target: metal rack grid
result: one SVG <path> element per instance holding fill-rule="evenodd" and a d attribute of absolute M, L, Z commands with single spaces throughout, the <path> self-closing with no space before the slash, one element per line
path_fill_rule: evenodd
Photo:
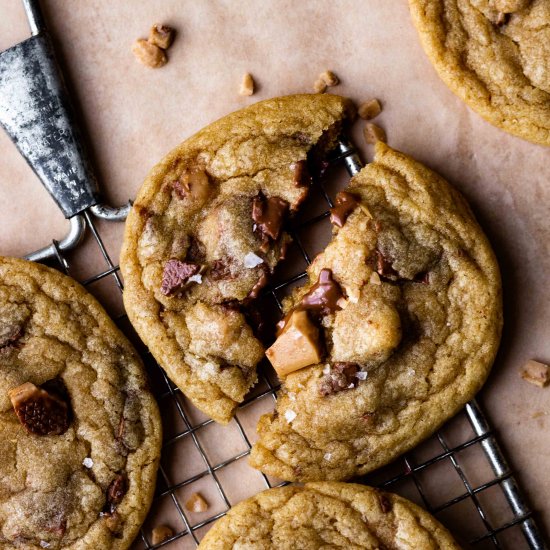
<path fill-rule="evenodd" d="M 542 549 L 546 548 L 531 511 L 525 502 L 514 476 L 478 403 L 474 399 L 450 422 L 462 424 L 462 432 L 467 431 L 457 442 L 448 436 L 444 427 L 427 441 L 391 465 L 365 477 L 360 481 L 396 492 L 423 505 L 426 509 L 440 518 L 449 512 L 453 518 L 455 507 L 461 507 L 461 516 L 467 503 L 470 507 L 470 518 L 466 524 L 449 525 L 449 518 L 445 522 L 461 542 L 467 542 L 476 548 Z M 239 417 L 244 409 L 264 400 L 275 401 L 278 386 L 267 371 L 260 369 L 259 377 L 262 388 L 242 404 L 233 422 L 245 447 L 243 451 L 219 462 L 211 461 L 200 439 L 200 434 L 214 422 L 209 418 L 195 423 L 190 413 L 191 406 L 179 390 L 159 367 L 148 352 L 143 353 L 150 377 L 156 382 L 155 394 L 161 406 L 170 401 L 182 428 L 164 441 L 163 453 L 183 439 L 190 438 L 203 464 L 202 470 L 177 482 L 173 480 L 165 465 L 161 463 L 157 490 L 151 513 L 162 499 L 169 499 L 181 522 L 181 527 L 170 538 L 155 546 L 151 542 L 151 528 L 143 527 L 140 536 L 134 544 L 134 548 L 193 548 L 197 546 L 206 527 L 219 518 L 236 502 L 230 498 L 219 476 L 223 470 L 246 458 L 251 448 L 250 436 Z M 210 478 L 223 504 L 223 510 L 198 521 L 193 521 L 177 491 L 205 478 Z M 85 223 L 105 262 L 105 269 L 82 282 L 85 287 L 112 276 L 117 289 L 122 292 L 123 286 L 119 273 L 119 268 L 110 256 L 92 216 L 87 210 L 83 214 Z M 332 201 L 323 183 L 319 183 L 322 199 L 326 202 L 324 212 L 308 220 L 293 226 L 290 231 L 301 256 L 308 265 L 311 261 L 310 255 L 300 236 L 300 230 L 320 223 L 328 217 Z M 449 483 L 450 470 L 442 474 L 441 465 L 450 466 L 460 482 L 454 494 L 442 502 L 434 502 L 430 494 L 430 486 Z M 280 294 L 291 285 L 305 278 L 307 273 L 302 272 L 265 290 L 281 312 Z M 473 450 L 483 455 L 483 465 L 489 469 L 489 475 L 480 482 L 476 480 L 480 462 L 472 469 L 463 455 Z M 69 273 L 71 265 L 66 253 L 53 241 L 58 263 L 62 270 Z M 259 473 L 265 489 L 285 484 Z M 355 151 L 350 149 L 333 160 L 349 162 Z M 162 418 L 165 426 L 174 424 L 174 418 Z M 117 320 L 120 324 L 125 322 L 126 316 L 122 314 Z M 128 332 L 132 332 L 128 322 Z"/>

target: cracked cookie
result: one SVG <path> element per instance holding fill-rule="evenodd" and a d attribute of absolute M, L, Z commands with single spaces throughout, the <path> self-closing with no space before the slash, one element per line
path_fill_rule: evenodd
<path fill-rule="evenodd" d="M 409 0 L 413 20 L 418 30 L 423 47 L 441 77 L 451 90 L 489 122 L 515 135 L 539 144 L 550 145 L 550 3 L 546 0 Z"/>
<path fill-rule="evenodd" d="M 307 196 L 312 178 L 325 169 L 324 156 L 334 145 L 344 122 L 353 116 L 351 103 L 343 98 L 331 95 L 297 95 L 266 100 L 229 115 L 208 126 L 173 150 L 150 173 L 139 192 L 127 222 L 120 264 L 125 282 L 124 303 L 131 322 L 158 362 L 194 405 L 218 422 L 227 423 L 246 394 L 256 381 L 256 366 L 264 355 L 264 347 L 248 322 L 255 299 L 284 253 L 290 239 L 283 227 Z"/>
<path fill-rule="evenodd" d="M 405 550 L 460 550 L 449 532 L 432 516 L 423 509 L 402 497 L 362 485 L 334 482 L 307 483 L 304 487 L 291 486 L 269 489 L 240 503 L 215 523 L 198 546 L 202 550 L 228 550 L 236 548 L 249 548 L 285 550 L 304 549 L 310 550 L 334 548 L 378 550 L 383 548 Z"/>
<path fill-rule="evenodd" d="M 421 164 L 379 142 L 374 161 L 353 178 L 344 196 L 339 196 L 331 213 L 334 234 L 331 242 L 308 268 L 309 282 L 292 293 L 284 302 L 286 316 L 279 336 L 267 355 L 284 379 L 274 413 L 262 416 L 258 424 L 259 441 L 252 448 L 250 464 L 263 472 L 290 481 L 342 480 L 361 475 L 389 462 L 430 435 L 474 396 L 486 379 L 498 347 L 502 322 L 501 286 L 498 266 L 489 244 L 463 197 L 439 176 Z M 302 311 L 322 334 L 322 361 L 316 362 L 311 354 L 305 368 L 287 348 L 279 355 L 278 343 L 285 338 L 291 318 Z M 292 369 L 282 370 L 292 360 Z M 297 330 L 295 321 L 288 330 Z"/>
<path fill-rule="evenodd" d="M 94 298 L 72 279 L 42 265 L 13 258 L 0 258 L 0 549 L 72 549 L 105 548 L 121 550 L 128 548 L 136 535 L 152 501 L 161 445 L 161 425 L 157 405 L 149 390 L 141 361 L 132 347 Z"/>

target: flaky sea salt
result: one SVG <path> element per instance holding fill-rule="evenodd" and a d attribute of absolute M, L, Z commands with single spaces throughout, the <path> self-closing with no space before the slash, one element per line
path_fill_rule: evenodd
<path fill-rule="evenodd" d="M 263 263 L 263 259 L 254 253 L 250 252 L 245 255 L 244 260 L 244 267 L 249 269 L 254 268 Z"/>
<path fill-rule="evenodd" d="M 201 284 L 202 282 L 202 276 L 201 274 L 197 274 L 190 277 L 189 276 L 188 282 L 194 282 L 198 284 Z"/>
<path fill-rule="evenodd" d="M 356 378 L 360 380 L 366 380 L 368 376 L 368 373 L 365 371 L 358 371 L 356 374 Z"/>
<path fill-rule="evenodd" d="M 355 387 L 355 385 L 356 384 L 352 383 L 346 388 L 351 389 Z"/>
<path fill-rule="evenodd" d="M 324 373 L 322 374 L 328 375 L 330 373 L 331 367 L 330 369 L 330 364 L 327 363 L 324 367 L 322 372 Z"/>
<path fill-rule="evenodd" d="M 324 460 L 329 461 L 330 461 L 331 457 L 332 457 L 331 453 L 326 453 L 324 456 Z"/>
<path fill-rule="evenodd" d="M 293 392 L 288 392 L 288 396 L 291 401 L 296 401 L 296 394 Z"/>
<path fill-rule="evenodd" d="M 86 457 L 83 461 L 82 463 L 84 467 L 88 468 L 92 468 L 93 464 L 94 464 L 92 459 L 90 457 Z"/>
<path fill-rule="evenodd" d="M 40 542 L 40 546 L 43 548 L 50 548 L 50 544 L 48 542 L 41 540 Z"/>
<path fill-rule="evenodd" d="M 297 416 L 297 415 L 294 411 L 289 409 L 290 410 L 285 411 L 284 416 L 288 423 L 291 423 Z"/>

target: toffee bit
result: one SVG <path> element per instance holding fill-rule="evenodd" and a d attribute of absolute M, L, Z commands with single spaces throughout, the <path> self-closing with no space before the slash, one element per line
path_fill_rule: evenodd
<path fill-rule="evenodd" d="M 336 75 L 333 71 L 327 70 L 325 71 L 319 75 L 319 78 L 327 85 L 325 86 L 332 87 L 337 86 L 340 82 L 339 78 Z"/>
<path fill-rule="evenodd" d="M 197 492 L 192 494 L 185 504 L 186 509 L 191 512 L 200 513 L 208 511 L 209 505 L 207 501 L 206 501 L 200 493 Z"/>
<path fill-rule="evenodd" d="M 365 140 L 368 144 L 374 144 L 380 141 L 386 143 L 387 139 L 386 132 L 380 127 L 372 123 L 367 123 L 365 126 L 363 131 Z"/>
<path fill-rule="evenodd" d="M 550 367 L 543 363 L 533 360 L 529 360 L 522 368 L 520 372 L 520 376 L 529 383 L 536 385 L 542 388 L 547 386 L 550 382 Z"/>
<path fill-rule="evenodd" d="M 154 528 L 151 535 L 151 541 L 153 545 L 157 545 L 172 537 L 174 534 L 173 530 L 169 527 L 165 525 L 161 525 Z"/>
<path fill-rule="evenodd" d="M 360 105 L 358 109 L 358 113 L 359 117 L 365 120 L 369 120 L 374 118 L 379 115 L 382 109 L 380 102 L 376 99 L 372 99 L 365 102 Z"/>
<path fill-rule="evenodd" d="M 166 25 L 161 24 L 157 23 L 151 27 L 149 35 L 148 42 L 155 45 L 160 48 L 164 50 L 168 49 L 171 45 L 173 41 L 174 35 L 174 29 Z"/>
<path fill-rule="evenodd" d="M 244 73 L 239 91 L 239 95 L 244 96 L 250 96 L 254 94 L 255 88 L 255 83 L 253 78 L 250 73 Z"/>

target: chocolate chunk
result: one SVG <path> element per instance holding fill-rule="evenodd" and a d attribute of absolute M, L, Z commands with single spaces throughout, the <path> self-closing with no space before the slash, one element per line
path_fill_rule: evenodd
<path fill-rule="evenodd" d="M 253 199 L 252 206 L 252 218 L 255 223 L 254 230 L 259 232 L 264 239 L 268 237 L 274 240 L 278 239 L 284 219 L 289 207 L 289 203 L 285 200 L 279 197 L 272 197 L 266 198 L 261 192 Z"/>
<path fill-rule="evenodd" d="M 202 242 L 190 235 L 189 240 L 189 244 L 186 255 L 186 261 L 190 263 L 197 264 L 204 264 L 206 257 L 205 248 Z"/>
<path fill-rule="evenodd" d="M 335 206 L 330 209 L 330 222 L 339 227 L 343 227 L 348 217 L 358 205 L 358 201 L 354 195 L 348 192 L 343 191 L 336 194 Z"/>
<path fill-rule="evenodd" d="M 173 182 L 173 187 L 176 194 L 178 198 L 183 199 L 189 194 L 190 190 L 189 184 L 187 180 L 181 181 L 177 180 Z"/>
<path fill-rule="evenodd" d="M 4 349 L 11 349 L 17 347 L 17 343 L 19 339 L 23 336 L 23 327 L 18 325 L 9 326 L 0 330 L 0 351 Z"/>
<path fill-rule="evenodd" d="M 9 392 L 9 396 L 16 414 L 22 424 L 29 433 L 42 436 L 47 435 L 61 435 L 69 428 L 69 412 L 67 402 L 59 397 L 46 391 L 29 382 L 18 387 L 13 389 Z"/>
<path fill-rule="evenodd" d="M 312 179 L 308 167 L 306 160 L 302 160 L 295 162 L 292 166 L 294 170 L 294 185 L 297 187 L 309 187 L 312 183 Z"/>
<path fill-rule="evenodd" d="M 230 268 L 229 263 L 225 260 L 219 259 L 213 261 L 210 270 L 210 275 L 211 279 L 216 281 L 231 278 L 233 278 Z"/>
<path fill-rule="evenodd" d="M 125 495 L 128 489 L 128 481 L 126 475 L 123 473 L 118 473 L 108 487 L 106 495 L 106 503 L 103 514 L 107 515 L 111 515 L 115 513 L 117 507 L 121 502 Z"/>
<path fill-rule="evenodd" d="M 325 315 L 329 314 L 341 309 L 337 302 L 343 297 L 343 292 L 337 282 L 333 279 L 331 270 L 326 268 L 321 270 L 318 280 L 309 291 L 301 300 L 300 308 L 313 311 Z"/>
<path fill-rule="evenodd" d="M 398 275 L 397 271 L 392 267 L 392 263 L 382 252 L 377 249 L 375 252 L 375 269 L 378 274 L 382 277 L 393 279 L 397 279 Z"/>
<path fill-rule="evenodd" d="M 249 293 L 246 299 L 252 300 L 258 297 L 261 290 L 265 287 L 269 280 L 268 276 L 268 272 L 267 268 L 264 268 L 260 277 L 257 282 Z"/>
<path fill-rule="evenodd" d="M 497 26 L 500 27 L 507 25 L 510 19 L 511 15 L 512 14 L 508 13 L 499 12 L 497 16 L 496 23 Z"/>
<path fill-rule="evenodd" d="M 382 512 L 385 513 L 389 513 L 392 509 L 392 504 L 388 497 L 384 494 L 380 494 L 379 496 L 379 500 Z"/>
<path fill-rule="evenodd" d="M 161 289 L 161 293 L 167 296 L 174 293 L 182 288 L 182 287 L 188 279 L 199 271 L 199 266 L 191 263 L 187 263 L 176 259 L 171 259 L 165 264 L 162 281 Z"/>
<path fill-rule="evenodd" d="M 348 389 L 356 388 L 358 380 L 356 375 L 360 368 L 358 364 L 347 362 L 338 362 L 333 365 L 329 374 L 325 375 L 321 380 L 319 384 L 319 392 L 322 396 L 326 396 Z"/>

